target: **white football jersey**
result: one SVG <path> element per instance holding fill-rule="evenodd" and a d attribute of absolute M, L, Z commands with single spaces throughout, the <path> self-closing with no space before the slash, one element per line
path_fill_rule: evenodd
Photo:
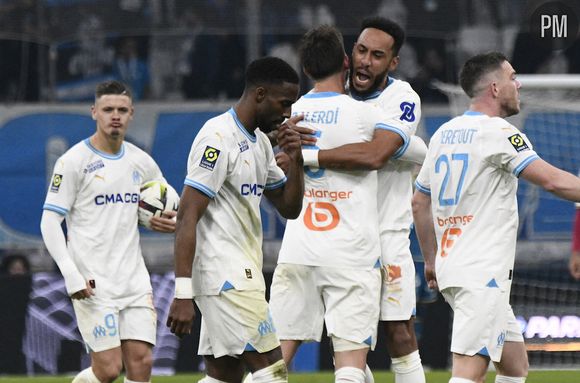
<path fill-rule="evenodd" d="M 412 223 L 411 203 L 412 193 L 412 172 L 415 165 L 409 162 L 397 160 L 407 147 L 405 146 L 397 153 L 378 171 L 378 202 L 380 231 L 409 230 Z M 407 82 L 389 77 L 387 87 L 382 91 L 378 91 L 363 98 L 359 98 L 352 94 L 353 98 L 377 105 L 385 112 L 387 117 L 405 126 L 410 136 L 415 133 L 421 117 L 421 105 L 420 98 Z"/>
<path fill-rule="evenodd" d="M 431 196 L 433 219 L 438 245 L 436 260 L 436 272 L 439 288 L 454 287 L 505 287 L 509 285 L 514 262 L 518 222 L 518 215 L 516 195 L 519 175 L 531 162 L 539 158 L 525 135 L 502 118 L 492 117 L 468 110 L 464 115 L 455 118 L 441 126 L 431 138 L 426 158 L 416 182 L 417 189 Z"/>
<path fill-rule="evenodd" d="M 138 218 L 138 205 L 141 185 L 145 182 L 156 180 L 164 180 L 158 166 L 149 155 L 131 143 L 124 142 L 119 153 L 113 155 L 101 152 L 91 145 L 88 138 L 69 149 L 56 163 L 43 209 L 54 211 L 64 216 L 66 221 L 68 251 L 80 272 L 86 280 L 94 280 L 96 297 L 104 299 L 132 299 L 136 295 L 141 295 L 151 290 L 150 278 L 143 259 L 139 243 Z"/>
<path fill-rule="evenodd" d="M 344 171 L 305 167 L 305 191 L 302 210 L 299 218 L 287 222 L 284 236 L 279 256 L 278 263 L 291 263 L 314 266 L 326 266 L 370 269 L 376 265 L 380 255 L 377 208 L 377 177 L 375 171 Z M 292 106 L 292 115 L 304 114 L 304 119 L 298 124 L 314 129 L 318 138 L 316 145 L 320 149 L 330 149 L 346 144 L 372 140 L 375 129 L 386 129 L 398 133 L 408 143 L 409 129 L 401 124 L 393 125 L 380 109 L 373 105 L 354 100 L 347 95 L 329 92 L 307 93 Z"/>
<path fill-rule="evenodd" d="M 266 135 L 256 128 L 255 135 L 248 132 L 239 120 L 234 110 L 230 110 L 206 122 L 193 142 L 188 161 L 188 173 L 184 184 L 196 189 L 211 198 L 206 211 L 198 223 L 196 251 L 193 266 L 193 279 L 194 295 L 215 295 L 227 289 L 246 290 L 265 290 L 265 284 L 262 273 L 263 257 L 262 250 L 262 226 L 260 210 L 260 203 L 264 191 L 281 187 L 287 182 L 283 171 L 277 166 L 271 145 Z"/>

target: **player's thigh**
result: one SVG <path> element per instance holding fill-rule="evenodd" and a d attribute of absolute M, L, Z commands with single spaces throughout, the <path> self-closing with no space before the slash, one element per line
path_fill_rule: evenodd
<path fill-rule="evenodd" d="M 323 267 L 319 267 L 317 278 L 322 286 L 322 292 L 325 305 L 325 319 L 328 335 L 343 339 L 350 342 L 359 343 L 366 343 L 373 348 L 376 341 L 376 334 L 379 315 L 380 281 L 380 268 L 366 270 Z"/>
<path fill-rule="evenodd" d="M 257 371 L 267 367 L 283 359 L 282 354 L 281 348 L 279 347 L 274 349 L 267 352 L 262 353 L 254 352 L 244 352 L 241 357 L 242 361 L 244 362 L 251 372 Z"/>
<path fill-rule="evenodd" d="M 316 276 L 316 267 L 292 264 L 278 264 L 275 270 L 272 283 L 269 303 L 272 313 L 272 317 L 279 337 L 283 340 L 320 341 L 323 329 L 324 311 L 324 304 Z"/>
<path fill-rule="evenodd" d="M 522 333 L 520 327 L 510 305 L 508 312 L 508 323 L 506 336 L 501 359 L 499 363 L 494 363 L 498 372 L 502 375 L 516 377 L 520 377 L 527 376 L 529 366 L 527 354 Z"/>
<path fill-rule="evenodd" d="M 380 321 L 398 321 L 407 320 L 414 316 L 416 312 L 416 281 L 415 268 L 410 249 L 409 230 L 401 231 L 381 232 L 381 264 L 382 262 L 381 306 Z"/>
<path fill-rule="evenodd" d="M 131 304 L 119 311 L 119 331 L 121 340 L 136 340 L 144 342 L 154 346 L 156 341 L 157 317 L 156 311 L 153 304 L 152 294 L 149 293 L 135 299 Z"/>
<path fill-rule="evenodd" d="M 271 317 L 268 305 L 265 299 L 265 292 L 256 290 L 247 290 L 239 291 L 231 289 L 214 296 L 197 296 L 195 300 L 202 314 L 202 322 L 198 354 L 203 355 L 212 355 L 217 358 L 227 355 L 240 355 L 246 351 L 254 351 L 262 353 L 272 350 L 280 345 Z"/>
<path fill-rule="evenodd" d="M 73 306 L 77 320 L 78 327 L 87 350 L 96 353 L 120 347 L 121 345 L 119 329 L 119 313 L 118 309 L 107 303 L 94 298 L 82 300 L 73 300 Z"/>
<path fill-rule="evenodd" d="M 452 287 L 444 289 L 442 293 L 454 312 L 451 347 L 451 351 L 457 354 L 472 356 L 478 354 L 489 357 L 494 361 L 500 361 L 503 345 L 505 340 L 508 320 L 509 296 L 509 290 L 485 287 L 481 288 L 466 288 Z"/>

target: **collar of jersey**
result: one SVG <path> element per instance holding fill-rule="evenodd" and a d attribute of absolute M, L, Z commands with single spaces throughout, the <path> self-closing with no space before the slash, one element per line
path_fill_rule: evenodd
<path fill-rule="evenodd" d="M 338 96 L 342 95 L 341 93 L 333 92 L 311 92 L 313 93 L 308 93 L 303 96 L 305 98 L 325 98 Z"/>
<path fill-rule="evenodd" d="M 482 116 L 485 114 L 477 111 L 468 110 L 464 112 L 464 115 L 471 116 Z"/>
<path fill-rule="evenodd" d="M 239 120 L 235 111 L 232 107 L 228 111 L 232 116 L 235 122 L 238 127 L 242 132 L 250 141 L 255 143 L 256 141 L 256 137 L 255 135 L 250 133 Z"/>
<path fill-rule="evenodd" d="M 362 95 L 358 94 L 354 89 L 355 88 L 351 89 L 351 97 L 356 100 L 360 101 L 364 101 L 372 99 L 379 97 L 386 88 L 394 82 L 394 78 L 393 78 L 389 76 L 387 79 L 387 84 L 385 88 L 381 90 L 376 90 L 376 91 L 366 95 Z"/>
<path fill-rule="evenodd" d="M 123 143 L 119 152 L 115 154 L 111 154 L 100 151 L 93 146 L 90 142 L 90 141 L 89 137 L 83 141 L 88 147 L 89 149 L 98 155 L 107 159 L 114 160 L 116 160 L 122 158 L 125 152 L 125 144 Z"/>

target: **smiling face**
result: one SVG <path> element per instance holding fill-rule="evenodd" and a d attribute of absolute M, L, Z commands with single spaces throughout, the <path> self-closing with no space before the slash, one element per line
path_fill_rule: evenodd
<path fill-rule="evenodd" d="M 133 115 L 133 108 L 131 98 L 125 95 L 112 95 L 104 95 L 98 98 L 92 108 L 92 117 L 96 122 L 98 135 L 109 140 L 123 140 L 129 123 Z"/>
<path fill-rule="evenodd" d="M 398 64 L 398 58 L 393 51 L 394 40 L 392 36 L 381 30 L 373 28 L 366 28 L 360 34 L 353 48 L 350 81 L 350 87 L 358 93 L 363 95 L 372 93 L 379 89 L 383 89 L 386 83 L 387 76 L 389 72 L 395 70 Z"/>
<path fill-rule="evenodd" d="M 256 117 L 257 125 L 263 133 L 267 133 L 278 128 L 283 121 L 290 117 L 292 104 L 297 100 L 299 92 L 299 84 L 284 82 L 281 84 L 274 84 L 263 87 L 256 88 L 257 96 L 257 113 Z"/>

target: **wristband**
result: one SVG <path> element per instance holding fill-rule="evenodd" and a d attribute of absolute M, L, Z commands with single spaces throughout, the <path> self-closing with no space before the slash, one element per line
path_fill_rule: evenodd
<path fill-rule="evenodd" d="M 184 277 L 176 277 L 175 280 L 175 291 L 174 298 L 179 299 L 192 299 L 193 297 L 192 279 Z"/>
<path fill-rule="evenodd" d="M 303 166 L 318 167 L 319 167 L 318 154 L 319 150 L 317 149 L 304 149 L 303 151 L 302 149 L 302 154 L 304 162 Z"/>

